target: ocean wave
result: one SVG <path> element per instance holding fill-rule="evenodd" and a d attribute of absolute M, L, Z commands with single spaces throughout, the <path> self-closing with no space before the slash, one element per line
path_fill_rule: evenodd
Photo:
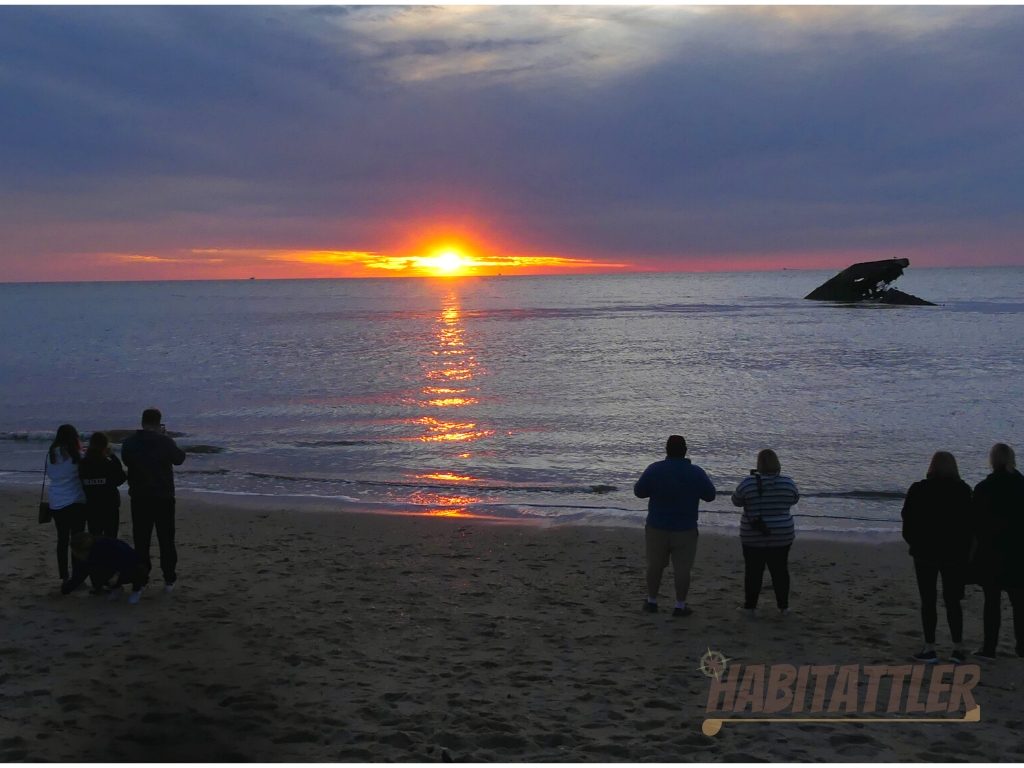
<path fill-rule="evenodd" d="M 310 440 L 296 441 L 291 444 L 297 447 L 339 447 L 376 445 L 394 441 L 386 439 L 325 439 L 323 440 Z"/>
<path fill-rule="evenodd" d="M 200 469 L 184 468 L 176 469 L 176 474 L 183 476 L 209 476 L 247 478 L 258 480 L 280 481 L 286 483 L 332 484 L 350 486 L 475 493 L 525 494 L 606 495 L 619 491 L 621 487 L 607 483 L 581 484 L 494 482 L 483 480 L 436 482 L 417 480 L 381 480 L 346 477 L 335 477 L 229 469 L 222 467 Z M 819 491 L 803 492 L 803 498 L 841 499 L 881 503 L 897 501 L 906 497 L 902 491 L 853 489 L 844 491 Z M 603 505 L 551 504 L 530 504 L 519 504 L 523 507 L 573 508 L 584 509 L 605 509 L 623 511 L 634 509 Z M 0 467 L 0 472 L 16 474 L 38 474 L 40 470 L 34 468 Z M 884 518 L 850 518 L 846 519 L 885 522 Z M 705 511 L 715 514 L 735 514 L 731 511 L 720 511 L 712 509 Z M 816 517 L 817 515 L 794 512 L 795 517 Z M 830 514 L 821 517 L 835 517 Z"/>
<path fill-rule="evenodd" d="M 574 485 L 557 485 L 473 482 L 432 483 L 419 481 L 394 481 L 359 479 L 335 477 L 323 477 L 247 471 L 239 474 L 258 479 L 280 480 L 288 482 L 331 483 L 366 486 L 439 490 L 457 490 L 473 492 L 567 493 L 585 493 L 602 495 L 618 490 L 617 486 L 606 484 Z"/>
<path fill-rule="evenodd" d="M 0 432 L 0 440 L 15 441 L 49 442 L 53 440 L 54 431 L 22 431 Z"/>
<path fill-rule="evenodd" d="M 0 432 L 0 441 L 51 442 L 56 430 L 17 430 Z M 103 431 L 113 443 L 122 443 L 125 437 L 135 433 L 136 429 L 115 429 L 113 430 L 92 430 L 96 431 Z M 167 435 L 173 438 L 186 437 L 187 433 L 168 430 Z M 81 431 L 79 436 L 86 441 L 91 435 L 93 431 Z"/>
<path fill-rule="evenodd" d="M 257 492 L 184 487 L 180 489 L 196 493 L 244 497 L 279 498 L 303 498 L 333 500 L 354 503 L 364 504 L 369 502 L 353 497 L 339 494 L 289 494 Z"/>
<path fill-rule="evenodd" d="M 802 498 L 844 498 L 866 500 L 895 500 L 905 498 L 905 493 L 901 491 L 883 490 L 849 490 L 851 491 L 818 492 L 802 493 Z"/>

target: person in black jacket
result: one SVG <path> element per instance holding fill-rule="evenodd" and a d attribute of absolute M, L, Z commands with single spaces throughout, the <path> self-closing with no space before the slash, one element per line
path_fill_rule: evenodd
<path fill-rule="evenodd" d="M 160 564 L 165 582 L 165 591 L 170 593 L 176 582 L 177 551 L 175 545 L 175 492 L 173 467 L 184 463 L 186 455 L 166 433 L 159 410 L 152 408 L 144 411 L 142 417 L 142 428 L 124 440 L 122 448 L 122 458 L 127 469 L 135 548 L 148 574 L 151 569 L 149 553 L 152 534 L 155 526 L 160 552 Z"/>
<path fill-rule="evenodd" d="M 119 526 L 119 515 L 121 499 L 118 487 L 127 480 L 121 461 L 112 453 L 107 435 L 102 432 L 94 432 L 91 436 L 85 455 L 78 465 L 79 474 L 87 500 L 88 529 L 91 534 L 117 538 Z"/>
<path fill-rule="evenodd" d="M 964 583 L 971 542 L 968 532 L 970 528 L 971 488 L 960 477 L 955 457 L 948 451 L 934 453 L 925 479 L 914 483 L 908 491 L 902 511 L 903 526 L 902 533 L 912 555 L 921 602 L 921 614 L 924 637 L 924 648 L 912 658 L 925 663 L 937 663 L 938 656 L 935 650 L 937 618 L 937 581 L 941 574 L 943 600 L 954 647 L 951 657 L 957 663 L 967 660 L 963 644 L 963 616 L 961 604 L 964 594 Z"/>
<path fill-rule="evenodd" d="M 1007 592 L 1012 606 L 1017 656 L 1024 656 L 1024 477 L 1016 468 L 1014 450 L 1004 443 L 997 443 L 990 451 L 991 474 L 977 485 L 974 491 L 973 505 L 977 547 L 974 559 L 978 573 L 978 579 L 984 591 L 983 625 L 984 629 L 983 647 L 974 654 L 982 659 L 993 659 L 996 653 L 1001 620 L 1001 596 L 1003 591 Z"/>
<path fill-rule="evenodd" d="M 145 570 L 136 552 L 126 543 L 117 539 L 103 536 L 95 536 L 86 532 L 78 532 L 71 541 L 74 565 L 72 575 L 61 587 L 62 594 L 70 594 L 89 577 L 98 586 L 93 592 L 100 592 L 99 584 L 105 586 L 115 574 L 119 577 L 112 588 L 119 591 L 122 585 L 128 582 L 132 582 L 132 592 L 129 598 L 131 604 L 137 603 L 147 580 Z"/>

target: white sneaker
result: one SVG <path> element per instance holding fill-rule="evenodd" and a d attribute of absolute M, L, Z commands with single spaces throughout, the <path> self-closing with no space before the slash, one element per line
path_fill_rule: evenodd
<path fill-rule="evenodd" d="M 140 590 L 131 592 L 128 598 L 127 602 L 132 605 L 136 604 L 140 601 L 142 594 L 142 590 Z"/>
<path fill-rule="evenodd" d="M 757 608 L 747 608 L 743 606 L 738 606 L 737 610 L 748 618 L 756 618 L 757 614 Z"/>
<path fill-rule="evenodd" d="M 108 601 L 115 601 L 119 599 L 122 593 L 122 587 L 113 587 L 107 596 Z"/>
<path fill-rule="evenodd" d="M 165 594 L 171 594 L 174 590 L 177 582 L 173 582 L 165 585 L 163 590 Z"/>

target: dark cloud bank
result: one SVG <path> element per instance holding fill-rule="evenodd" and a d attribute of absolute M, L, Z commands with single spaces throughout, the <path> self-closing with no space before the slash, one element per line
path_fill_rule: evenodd
<path fill-rule="evenodd" d="M 431 220 L 461 223 L 520 251 L 614 258 L 675 266 L 752 256 L 774 264 L 809 254 L 916 254 L 926 263 L 1019 263 L 1024 185 L 1019 163 L 1024 153 L 1024 10 L 1017 8 L 792 10 L 750 10 L 495 8 L 447 17 L 444 9 L 329 8 L 2 8 L 0 17 L 0 262 L 15 279 L 74 253 L 240 247 L 397 249 Z"/>

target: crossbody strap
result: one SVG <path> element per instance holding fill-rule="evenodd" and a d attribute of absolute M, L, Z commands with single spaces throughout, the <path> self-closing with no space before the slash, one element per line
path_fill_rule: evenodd
<path fill-rule="evenodd" d="M 46 471 L 49 460 L 49 453 L 48 451 L 46 457 L 44 460 L 44 468 L 41 491 L 40 496 L 40 504 L 42 503 L 44 498 L 47 472 Z"/>

